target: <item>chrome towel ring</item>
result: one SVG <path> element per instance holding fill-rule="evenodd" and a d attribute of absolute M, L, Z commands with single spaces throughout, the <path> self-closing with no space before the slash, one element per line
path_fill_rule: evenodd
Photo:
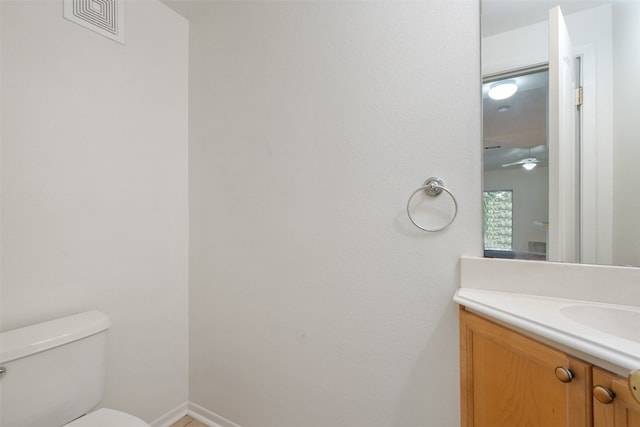
<path fill-rule="evenodd" d="M 406 208 L 409 219 L 415 226 L 424 231 L 431 232 L 438 232 L 448 227 L 453 222 L 457 215 L 458 211 L 458 206 L 456 198 L 450 190 L 445 187 L 442 179 L 435 177 L 430 177 L 424 184 L 424 185 L 415 190 L 410 196 Z M 410 207 L 411 201 L 416 194 L 423 191 L 430 197 L 438 197 L 444 190 L 451 198 L 454 205 L 454 211 L 452 216 L 448 222 L 442 227 L 430 229 L 418 224 L 411 215 Z"/>

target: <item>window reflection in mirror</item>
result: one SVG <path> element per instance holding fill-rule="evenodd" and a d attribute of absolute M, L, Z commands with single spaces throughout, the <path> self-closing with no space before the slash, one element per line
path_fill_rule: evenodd
<path fill-rule="evenodd" d="M 484 198 L 485 256 L 490 257 L 545 260 L 548 237 L 547 228 L 549 211 L 548 206 L 548 187 L 549 183 L 547 138 L 548 110 L 548 70 L 537 68 L 499 76 L 487 77 L 483 85 L 483 134 L 484 156 Z"/>
<path fill-rule="evenodd" d="M 492 190 L 483 192 L 484 222 L 484 243 L 485 253 L 491 253 L 496 252 L 498 256 L 505 253 L 513 252 L 513 203 L 512 190 Z"/>

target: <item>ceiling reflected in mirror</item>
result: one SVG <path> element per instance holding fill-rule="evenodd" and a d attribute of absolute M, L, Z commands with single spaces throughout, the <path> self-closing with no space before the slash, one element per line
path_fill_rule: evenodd
<path fill-rule="evenodd" d="M 548 167 L 547 128 L 548 81 L 548 70 L 530 72 L 497 80 L 488 79 L 483 85 L 483 130 L 484 170 L 500 170 L 507 168 L 523 167 L 529 171 L 536 166 Z M 491 88 L 503 82 L 514 82 L 518 90 L 512 95 L 503 99 L 492 99 L 489 93 Z"/>

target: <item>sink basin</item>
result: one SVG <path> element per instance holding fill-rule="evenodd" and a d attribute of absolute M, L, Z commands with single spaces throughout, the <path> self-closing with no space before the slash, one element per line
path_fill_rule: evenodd
<path fill-rule="evenodd" d="M 628 309 L 620 307 L 593 305 L 586 305 L 576 304 L 564 307 L 560 309 L 560 313 L 567 318 L 590 328 L 595 329 L 613 336 L 640 343 L 640 309 Z"/>

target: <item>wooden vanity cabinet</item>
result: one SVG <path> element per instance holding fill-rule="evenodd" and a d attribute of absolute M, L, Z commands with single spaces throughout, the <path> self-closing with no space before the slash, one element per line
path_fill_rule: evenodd
<path fill-rule="evenodd" d="M 640 427 L 640 404 L 632 396 L 626 379 L 596 367 L 593 367 L 593 374 L 594 396 L 593 401 L 594 427 Z M 612 393 L 608 401 L 607 396 L 608 392 Z"/>
<path fill-rule="evenodd" d="M 592 427 L 592 392 L 591 365 L 523 335 L 460 308 L 461 392 L 461 427 L 511 427 L 522 426 L 545 427 Z"/>

